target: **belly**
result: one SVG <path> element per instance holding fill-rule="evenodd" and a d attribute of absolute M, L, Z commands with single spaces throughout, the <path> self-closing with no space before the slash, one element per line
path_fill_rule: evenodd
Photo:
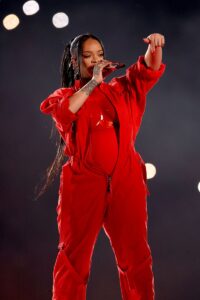
<path fill-rule="evenodd" d="M 108 174 L 111 174 L 116 163 L 118 155 L 118 132 L 114 127 L 110 127 L 108 128 L 94 129 L 91 131 L 90 142 L 88 152 L 87 159 L 89 159 L 90 164 Z"/>

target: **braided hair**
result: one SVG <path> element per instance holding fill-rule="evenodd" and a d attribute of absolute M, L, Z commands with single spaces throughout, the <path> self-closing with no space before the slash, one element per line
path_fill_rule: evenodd
<path fill-rule="evenodd" d="M 85 33 L 87 34 L 82 34 L 77 36 L 69 41 L 65 46 L 62 57 L 61 62 L 60 68 L 61 78 L 61 87 L 70 87 L 74 85 L 75 80 L 81 78 L 80 73 L 80 68 L 82 52 L 82 46 L 85 41 L 90 38 L 97 40 L 101 45 L 105 56 L 105 51 L 104 46 L 102 42 L 99 38 L 94 35 L 90 33 Z M 48 188 L 52 183 L 60 171 L 65 157 L 64 150 L 65 146 L 65 142 L 62 137 L 58 133 L 53 122 L 53 125 L 51 133 L 51 138 L 54 130 L 58 135 L 58 139 L 56 142 L 57 150 L 56 155 L 51 165 L 47 169 L 45 179 L 44 177 L 45 182 L 39 190 L 37 194 L 36 199 L 38 199 Z M 72 63 L 72 56 L 77 59 L 77 65 L 75 68 Z M 75 129 L 75 126 L 72 127 Z M 38 187 L 35 188 L 38 190 Z"/>

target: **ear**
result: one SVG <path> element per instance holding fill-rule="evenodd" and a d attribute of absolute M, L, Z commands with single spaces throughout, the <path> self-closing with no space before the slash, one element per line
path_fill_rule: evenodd
<path fill-rule="evenodd" d="M 77 68 L 78 64 L 77 62 L 77 58 L 73 56 L 71 58 L 71 63 L 73 67 L 73 69 Z"/>

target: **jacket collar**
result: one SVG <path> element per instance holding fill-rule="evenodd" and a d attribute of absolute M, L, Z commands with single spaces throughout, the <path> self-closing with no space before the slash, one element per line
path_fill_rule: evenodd
<path fill-rule="evenodd" d="M 81 84 L 80 80 L 75 80 L 74 83 L 74 87 L 76 91 L 80 89 L 81 88 Z"/>
<path fill-rule="evenodd" d="M 78 79 L 77 78 L 74 82 L 74 87 L 76 91 L 77 91 L 84 86 L 85 83 L 82 82 Z M 103 86 L 105 83 L 103 80 L 102 83 L 98 86 Z"/>

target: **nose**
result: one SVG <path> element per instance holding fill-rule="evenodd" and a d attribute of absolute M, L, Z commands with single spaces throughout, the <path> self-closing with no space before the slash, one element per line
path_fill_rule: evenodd
<path fill-rule="evenodd" d="M 93 56 L 92 59 L 92 63 L 94 63 L 94 64 L 103 60 L 97 56 Z"/>

